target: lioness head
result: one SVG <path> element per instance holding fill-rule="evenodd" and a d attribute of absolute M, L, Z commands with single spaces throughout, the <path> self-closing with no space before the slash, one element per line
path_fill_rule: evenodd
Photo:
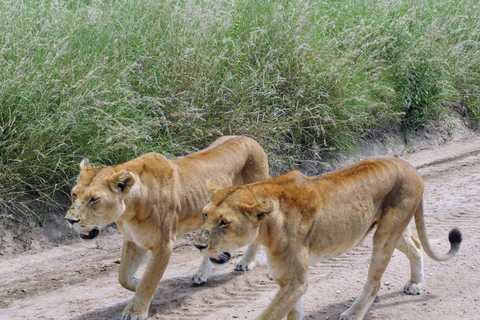
<path fill-rule="evenodd" d="M 209 184 L 210 190 L 212 194 L 212 201 L 204 207 L 203 214 L 204 223 L 201 229 L 195 236 L 193 241 L 195 246 L 213 262 L 219 264 L 224 263 L 230 259 L 230 252 L 247 245 L 253 242 L 257 236 L 260 224 L 274 208 L 274 201 L 268 199 L 259 201 L 249 189 L 245 187 L 231 187 L 222 189 L 215 185 Z"/>
<path fill-rule="evenodd" d="M 128 194 L 135 183 L 135 177 L 133 173 L 126 170 L 117 170 L 113 167 L 93 168 L 85 158 L 80 164 L 81 171 L 76 186 L 72 189 L 71 196 L 72 203 L 70 208 L 65 217 L 72 227 L 80 233 L 81 238 L 86 239 L 95 239 L 99 234 L 101 228 L 115 221 L 124 213 L 125 209 L 124 197 Z"/>

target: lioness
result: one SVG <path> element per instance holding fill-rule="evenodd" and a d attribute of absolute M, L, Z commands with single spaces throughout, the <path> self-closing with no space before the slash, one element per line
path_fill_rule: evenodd
<path fill-rule="evenodd" d="M 84 239 L 92 239 L 98 236 L 100 228 L 115 222 L 125 238 L 123 246 L 119 271 L 119 281 L 122 286 L 135 292 L 133 299 L 129 302 L 122 314 L 121 319 L 137 320 L 147 318 L 150 302 L 168 263 L 176 237 L 197 229 L 202 225 L 202 208 L 210 200 L 210 193 L 205 181 L 211 180 L 223 186 L 227 186 L 253 182 L 268 178 L 268 163 L 266 154 L 259 144 L 250 138 L 238 136 L 224 136 L 205 149 L 189 156 L 168 159 L 159 154 L 151 153 L 112 167 L 94 168 L 85 160 L 80 163 L 81 172 L 76 185 L 71 191 L 72 205 L 65 217 Z M 206 281 L 212 270 L 212 266 L 209 259 L 205 257 L 202 264 L 192 278 L 193 282 L 199 284 Z M 256 245 L 249 248 L 240 262 L 236 266 L 237 270 L 250 270 L 255 264 Z M 133 277 L 148 250 L 153 254 L 140 281 Z"/>
<path fill-rule="evenodd" d="M 409 294 L 421 294 L 424 278 L 420 243 L 412 236 L 408 225 L 414 215 L 420 242 L 428 256 L 439 262 L 452 258 L 460 248 L 461 234 L 458 229 L 451 230 L 449 236 L 451 247 L 449 252 L 443 256 L 436 255 L 431 248 L 426 234 L 422 203 L 424 184 L 420 175 L 407 163 L 395 158 L 378 158 L 364 161 L 339 171 L 314 177 L 307 177 L 297 171 L 263 181 L 235 187 L 221 188 L 211 184 L 212 201 L 204 207 L 204 225 L 194 238 L 194 245 L 207 256 L 215 259 L 254 241 L 265 246 L 271 275 L 280 287 L 277 293 L 267 308 L 257 319 L 302 319 L 301 297 L 307 291 L 308 283 L 307 277 L 309 264 L 337 256 L 354 248 L 376 226 L 373 238 L 373 252 L 367 280 L 362 293 L 349 309 L 341 314 L 340 320 L 362 320 L 379 291 L 381 278 L 395 248 L 407 255 L 411 265 L 411 279 L 405 284 L 404 291 Z"/>

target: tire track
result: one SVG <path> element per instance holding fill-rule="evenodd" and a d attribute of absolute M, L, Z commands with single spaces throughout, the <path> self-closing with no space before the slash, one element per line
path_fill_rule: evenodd
<path fill-rule="evenodd" d="M 478 156 L 480 153 L 480 137 L 478 135 L 473 139 L 462 141 L 452 141 L 441 146 L 436 147 L 429 150 L 424 150 L 415 153 L 409 154 L 402 158 L 406 159 L 418 169 L 421 169 L 429 167 L 438 167 L 443 164 L 457 161 L 465 157 L 474 156 Z"/>

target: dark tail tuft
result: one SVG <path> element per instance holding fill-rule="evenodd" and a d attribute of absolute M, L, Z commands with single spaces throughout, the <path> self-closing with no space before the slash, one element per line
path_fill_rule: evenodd
<path fill-rule="evenodd" d="M 449 241 L 451 244 L 452 245 L 458 245 L 461 243 L 462 239 L 462 235 L 460 230 L 456 228 L 453 228 L 449 233 Z"/>

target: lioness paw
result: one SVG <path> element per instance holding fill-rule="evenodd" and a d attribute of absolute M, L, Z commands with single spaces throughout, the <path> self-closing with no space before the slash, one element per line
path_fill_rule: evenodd
<path fill-rule="evenodd" d="M 208 257 L 204 256 L 203 260 L 201 264 L 196 272 L 191 278 L 191 283 L 196 285 L 200 285 L 206 282 L 208 278 L 212 273 L 213 269 L 213 267 Z"/>
<path fill-rule="evenodd" d="M 127 312 L 127 310 L 124 310 L 124 311 L 119 319 L 122 320 L 143 320 L 147 319 L 147 314 L 140 313 L 132 311 Z"/>
<path fill-rule="evenodd" d="M 192 275 L 191 279 L 191 283 L 196 285 L 200 285 L 204 283 L 208 280 L 209 274 L 207 274 L 202 272 L 198 272 L 193 275 Z"/>
<path fill-rule="evenodd" d="M 350 315 L 348 314 L 342 313 L 339 319 L 342 320 L 361 320 L 364 318 L 362 317 L 358 317 L 354 315 Z"/>
<path fill-rule="evenodd" d="M 411 281 L 410 281 L 406 283 L 404 287 L 404 292 L 410 295 L 418 295 L 422 293 L 423 287 L 422 283 L 415 283 Z"/>
<path fill-rule="evenodd" d="M 120 320 L 144 320 L 148 317 L 145 316 L 142 316 L 137 313 L 133 314 L 127 314 L 129 315 L 122 314 L 120 318 Z"/>
<path fill-rule="evenodd" d="M 147 319 L 148 315 L 148 306 L 146 311 L 140 311 L 134 310 L 134 305 L 132 301 L 129 302 L 129 303 L 122 313 L 122 314 L 119 319 L 122 320 L 143 320 Z"/>
<path fill-rule="evenodd" d="M 256 257 L 258 250 L 258 244 L 251 244 L 247 249 L 245 253 L 241 259 L 235 266 L 235 270 L 240 271 L 247 271 L 251 270 L 255 267 L 256 263 Z"/>
<path fill-rule="evenodd" d="M 249 271 L 253 269 L 255 267 L 256 263 L 255 261 L 246 261 L 246 259 L 241 259 L 235 266 L 235 270 L 240 271 Z"/>
<path fill-rule="evenodd" d="M 365 315 L 362 311 L 357 309 L 352 306 L 341 314 L 339 319 L 342 320 L 363 320 Z"/>

